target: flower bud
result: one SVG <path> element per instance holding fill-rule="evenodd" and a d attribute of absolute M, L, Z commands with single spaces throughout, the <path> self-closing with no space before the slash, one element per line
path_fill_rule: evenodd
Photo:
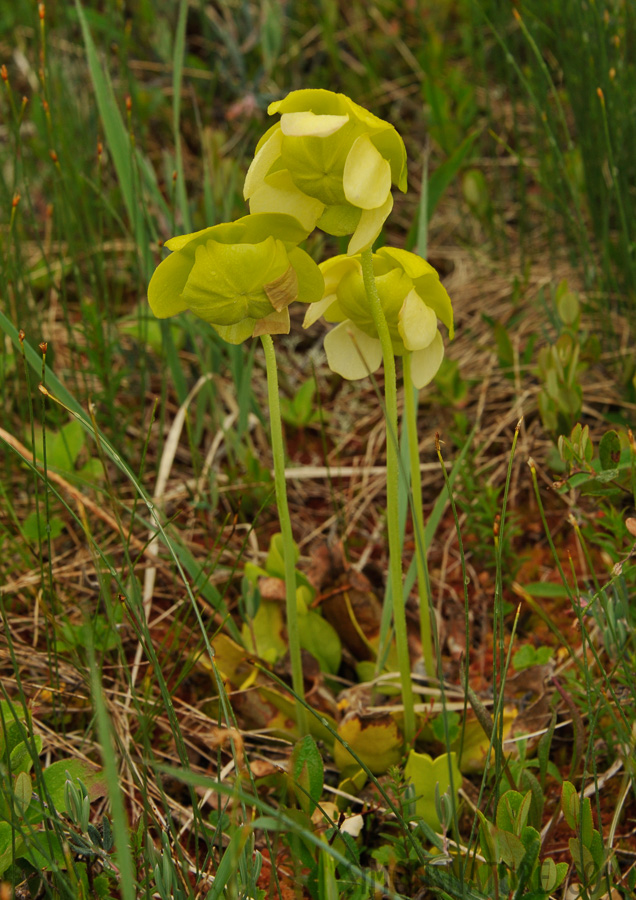
<path fill-rule="evenodd" d="M 444 355 L 444 346 L 438 327 L 438 318 L 447 328 L 452 339 L 454 331 L 451 301 L 434 268 L 419 256 L 403 250 L 385 247 L 373 255 L 374 277 L 396 357 L 412 352 L 411 369 L 414 386 L 421 388 L 431 381 L 439 369 Z M 378 369 L 382 361 L 382 349 L 365 289 L 359 256 L 340 255 L 324 262 L 320 267 L 325 280 L 325 295 L 306 312 L 304 327 L 308 327 L 321 316 L 337 325 L 326 335 L 324 345 L 329 367 L 346 379 L 354 380 L 362 378 Z"/>
<path fill-rule="evenodd" d="M 344 95 L 318 89 L 294 91 L 282 100 L 271 104 L 268 110 L 270 114 L 281 112 L 281 120 L 269 129 L 259 142 L 245 181 L 244 196 L 250 203 L 250 212 L 283 212 L 294 215 L 309 232 L 316 226 L 333 235 L 352 235 L 347 252 L 353 255 L 372 246 L 393 206 L 391 185 L 396 184 L 403 193 L 406 189 L 406 153 L 403 141 L 393 126 L 371 114 Z"/>
<path fill-rule="evenodd" d="M 237 345 L 252 335 L 290 333 L 289 304 L 296 300 L 309 303 L 319 300 L 325 285 L 318 266 L 297 244 L 307 236 L 307 232 L 292 216 L 276 214 L 257 214 L 244 217 L 232 223 L 223 223 L 192 234 L 172 238 L 164 244 L 172 253 L 159 264 L 151 279 L 148 290 L 148 300 L 154 315 L 163 318 L 188 310 L 211 324 L 223 339 Z"/>

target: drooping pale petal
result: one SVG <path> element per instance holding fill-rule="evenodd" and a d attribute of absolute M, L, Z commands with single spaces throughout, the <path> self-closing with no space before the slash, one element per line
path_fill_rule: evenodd
<path fill-rule="evenodd" d="M 288 258 L 298 277 L 298 300 L 304 303 L 313 304 L 321 299 L 325 291 L 324 279 L 320 269 L 306 251 L 295 247 L 288 251 Z"/>
<path fill-rule="evenodd" d="M 398 316 L 398 330 L 407 351 L 414 351 L 421 350 L 429 346 L 438 333 L 437 324 L 437 317 L 434 311 L 424 303 L 422 299 L 413 288 L 407 295 Z"/>
<path fill-rule="evenodd" d="M 277 128 L 257 152 L 249 167 L 245 180 L 243 193 L 244 199 L 248 200 L 261 184 L 268 174 L 272 166 L 280 156 L 283 136 L 281 129 Z"/>
<path fill-rule="evenodd" d="M 181 295 L 192 266 L 192 260 L 179 253 L 173 253 L 161 262 L 153 274 L 148 287 L 148 298 L 149 304 L 155 316 L 159 318 L 165 318 L 184 311 L 188 308 L 187 303 L 182 300 Z"/>
<path fill-rule="evenodd" d="M 413 281 L 417 292 L 422 298 L 435 312 L 438 317 L 448 329 L 450 338 L 454 337 L 454 328 L 452 304 L 448 293 L 441 283 L 437 271 L 425 260 L 413 253 L 398 248 L 384 247 L 377 251 L 377 255 L 392 263 L 397 263 Z"/>
<path fill-rule="evenodd" d="M 421 388 L 430 383 L 437 373 L 441 365 L 444 355 L 444 347 L 441 335 L 438 331 L 435 337 L 429 346 L 424 349 L 414 351 L 412 355 L 411 371 L 413 384 L 417 388 Z"/>
<path fill-rule="evenodd" d="M 303 328 L 308 328 L 326 313 L 330 306 L 337 302 L 337 298 L 335 294 L 331 294 L 308 306 L 303 322 Z"/>
<path fill-rule="evenodd" d="M 348 245 L 348 255 L 355 255 L 371 247 L 381 232 L 384 222 L 392 210 L 393 204 L 393 197 L 390 193 L 385 202 L 382 206 L 375 209 L 367 210 L 363 210 L 357 227 Z"/>
<path fill-rule="evenodd" d="M 450 339 L 454 338 L 454 321 L 452 305 L 450 298 L 446 290 L 439 280 L 439 277 L 436 272 L 433 274 L 428 274 L 416 280 L 415 285 L 417 291 L 424 300 L 435 312 L 438 317 L 448 329 Z"/>
<path fill-rule="evenodd" d="M 328 363 L 330 369 L 348 380 L 356 380 L 376 371 L 380 367 L 382 360 L 382 351 L 379 339 L 370 337 L 363 332 L 353 323 L 349 319 L 335 326 L 325 337 L 324 346 Z"/>
<path fill-rule="evenodd" d="M 334 134 L 350 121 L 348 115 L 317 115 L 310 111 L 288 113 L 282 114 L 280 122 L 283 135 L 303 137 L 309 136 L 328 137 Z"/>
<path fill-rule="evenodd" d="M 386 258 L 394 264 L 397 263 L 406 273 L 413 280 L 431 272 L 437 276 L 437 272 L 426 260 L 414 253 L 400 248 L 392 247 L 382 247 L 377 252 L 377 256 Z"/>
<path fill-rule="evenodd" d="M 297 188 L 287 170 L 280 170 L 271 175 L 254 189 L 249 199 L 251 214 L 278 213 L 284 213 L 297 219 L 303 228 L 308 232 L 313 230 L 324 209 L 324 204 L 314 198 L 307 195 Z"/>
<path fill-rule="evenodd" d="M 256 320 L 253 330 L 253 336 L 259 336 L 265 334 L 289 334 L 290 330 L 290 321 L 289 310 L 286 308 L 278 312 L 274 312 L 265 317 Z"/>
<path fill-rule="evenodd" d="M 391 185 L 391 169 L 388 161 L 384 159 L 367 135 L 361 135 L 354 142 L 350 150 L 345 163 L 343 175 L 343 183 L 346 200 L 351 204 L 364 210 L 369 210 L 382 207 L 390 193 Z"/>

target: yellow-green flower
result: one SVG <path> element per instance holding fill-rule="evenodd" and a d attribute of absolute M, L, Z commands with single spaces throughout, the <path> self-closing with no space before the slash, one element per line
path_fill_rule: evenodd
<path fill-rule="evenodd" d="M 454 331 L 451 301 L 434 268 L 419 256 L 404 250 L 385 247 L 373 255 L 373 266 L 376 285 L 389 330 L 395 355 L 400 356 L 411 353 L 412 380 L 416 387 L 423 387 L 433 379 L 441 364 L 444 353 L 443 341 L 438 328 L 438 318 L 447 328 L 452 339 Z M 325 337 L 324 344 L 328 365 L 333 371 L 350 380 L 360 379 L 377 370 L 382 363 L 382 350 L 365 290 L 359 256 L 340 255 L 326 261 L 320 267 L 325 280 L 324 298 L 307 310 L 303 326 L 308 327 L 322 315 L 327 322 L 338 323 Z"/>
<path fill-rule="evenodd" d="M 308 232 L 291 216 L 271 213 L 250 215 L 231 223 L 223 223 L 192 234 L 171 238 L 165 245 L 173 252 L 159 264 L 149 284 L 148 299 L 154 315 L 163 318 L 188 310 L 211 324 L 223 339 L 232 344 L 240 343 L 249 337 L 265 334 L 290 333 L 288 305 L 295 300 L 311 304 L 321 298 L 325 284 L 318 266 L 297 244 L 306 238 Z"/>
<path fill-rule="evenodd" d="M 396 184 L 401 191 L 406 191 L 406 153 L 403 141 L 393 126 L 375 116 L 342 94 L 317 89 L 294 91 L 282 100 L 271 104 L 268 109 L 269 114 L 281 113 L 281 120 L 270 128 L 260 140 L 246 177 L 244 193 L 252 212 L 285 212 L 295 216 L 310 232 L 316 226 L 333 235 L 352 235 L 347 253 L 354 254 L 372 246 L 392 208 L 391 184 Z"/>

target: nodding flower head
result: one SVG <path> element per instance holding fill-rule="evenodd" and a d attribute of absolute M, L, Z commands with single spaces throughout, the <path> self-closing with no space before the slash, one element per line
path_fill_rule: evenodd
<path fill-rule="evenodd" d="M 318 89 L 294 91 L 285 98 L 269 105 L 268 113 L 281 113 L 281 119 L 267 131 L 260 141 L 245 180 L 244 195 L 249 202 L 251 212 L 284 212 L 293 215 L 310 231 L 316 226 L 333 235 L 352 235 L 347 252 L 353 255 L 372 246 L 393 206 L 391 188 L 394 183 L 402 192 L 406 190 L 406 153 L 403 141 L 393 126 L 375 116 L 342 94 Z"/>
<path fill-rule="evenodd" d="M 430 382 L 438 371 L 444 355 L 444 345 L 438 326 L 438 318 L 447 328 L 452 339 L 454 331 L 451 301 L 434 268 L 419 256 L 404 250 L 386 247 L 373 254 L 373 269 L 379 297 L 387 322 L 395 355 L 400 356 L 411 353 L 412 382 L 419 388 Z M 307 310 L 304 326 L 308 327 L 322 315 L 327 322 L 338 323 L 326 336 L 324 342 L 328 365 L 333 371 L 350 380 L 360 379 L 377 370 L 382 362 L 382 349 L 365 289 L 359 256 L 340 255 L 326 261 L 320 267 L 325 280 L 324 298 Z"/>
<path fill-rule="evenodd" d="M 160 263 L 153 275 L 148 288 L 148 300 L 154 314 L 161 319 L 188 310 L 211 324 L 223 339 L 232 344 L 237 344 L 254 335 L 289 333 L 290 325 L 288 307 L 294 300 L 309 303 L 319 300 L 324 290 L 324 281 L 318 266 L 297 244 L 306 238 L 308 232 L 291 216 L 271 213 L 250 215 L 233 222 L 216 225 L 191 234 L 172 238 L 165 243 L 172 253 Z"/>

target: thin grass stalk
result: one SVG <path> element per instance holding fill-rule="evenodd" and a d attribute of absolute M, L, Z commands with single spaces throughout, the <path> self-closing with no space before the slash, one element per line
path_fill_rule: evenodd
<path fill-rule="evenodd" d="M 285 474 L 285 460 L 276 359 L 273 341 L 270 335 L 262 335 L 261 340 L 265 355 L 267 379 L 272 452 L 274 464 L 275 488 L 279 519 L 283 540 L 286 598 L 286 615 L 293 690 L 296 696 L 297 722 L 301 735 L 307 734 L 307 721 L 305 708 L 300 701 L 304 699 L 304 685 L 297 613 L 295 559 L 292 528 L 288 505 Z"/>
<path fill-rule="evenodd" d="M 427 567 L 427 548 L 425 538 L 425 528 L 422 504 L 422 494 L 419 447 L 417 432 L 417 421 L 416 390 L 412 381 L 412 362 L 411 353 L 406 353 L 403 358 L 404 387 L 412 493 L 412 512 L 416 545 L 416 562 L 419 600 L 420 606 L 420 633 L 425 671 L 428 676 L 433 677 L 435 673 L 435 662 L 432 635 L 432 612 L 429 586 L 430 582 Z"/>
<path fill-rule="evenodd" d="M 403 587 L 399 518 L 399 466 L 397 437 L 398 429 L 397 388 L 394 352 L 389 331 L 375 283 L 372 252 L 370 248 L 362 252 L 361 261 L 364 284 L 375 327 L 381 344 L 384 368 L 387 471 L 387 524 L 389 548 L 389 580 L 392 596 L 394 625 L 404 713 L 404 735 L 407 746 L 412 744 L 415 736 L 415 716 Z"/>

